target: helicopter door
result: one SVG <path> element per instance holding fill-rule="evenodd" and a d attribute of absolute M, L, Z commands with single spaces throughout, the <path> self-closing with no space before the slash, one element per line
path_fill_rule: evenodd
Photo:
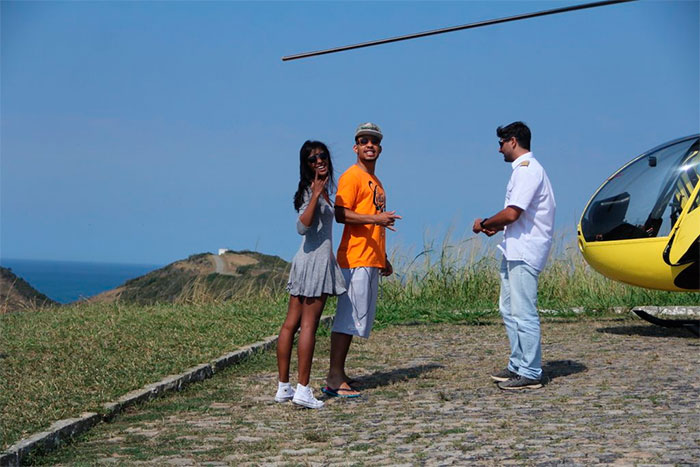
<path fill-rule="evenodd" d="M 699 261 L 698 252 L 690 254 L 700 237 L 700 196 L 699 192 L 700 186 L 699 182 L 700 176 L 700 160 L 699 145 L 697 141 L 689 150 L 681 162 L 674 185 L 673 193 L 670 204 L 671 210 L 670 217 L 676 227 L 664 252 L 664 259 L 667 264 L 673 266 L 695 261 Z"/>
<path fill-rule="evenodd" d="M 675 225 L 668 243 L 663 253 L 663 260 L 672 267 L 680 266 L 680 270 L 674 277 L 674 285 L 682 289 L 700 289 L 700 162 L 700 155 L 698 151 L 698 144 L 696 143 L 683 160 L 678 177 L 675 183 L 672 199 L 669 205 L 671 209 L 671 218 Z"/>
<path fill-rule="evenodd" d="M 697 244 L 700 239 L 700 209 L 697 208 L 700 203 L 700 193 L 696 193 L 696 197 L 691 210 L 682 218 L 679 226 L 669 242 L 664 252 L 664 259 L 669 265 L 674 266 L 700 260 L 698 256 L 697 248 Z M 692 254 L 693 249 L 697 251 Z"/>
<path fill-rule="evenodd" d="M 681 289 L 694 290 L 700 289 L 700 209 L 698 205 L 700 201 L 700 189 L 696 189 L 696 194 L 693 209 L 679 220 L 679 226 L 663 252 L 663 260 L 674 269 L 681 269 L 678 273 L 674 275 L 673 282 L 675 286 Z"/>

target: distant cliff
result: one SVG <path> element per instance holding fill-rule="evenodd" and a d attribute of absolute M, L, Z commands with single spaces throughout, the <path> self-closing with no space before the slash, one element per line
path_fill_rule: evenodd
<path fill-rule="evenodd" d="M 35 289 L 27 282 L 13 273 L 11 269 L 0 267 L 0 313 L 33 309 L 43 306 L 57 305 L 59 304 Z"/>
<path fill-rule="evenodd" d="M 239 296 L 279 290 L 284 290 L 288 277 L 289 263 L 278 257 L 250 251 L 230 251 L 221 255 L 206 253 L 196 254 L 134 279 L 129 280 L 121 286 L 89 298 L 90 302 L 118 302 L 141 304 L 168 303 L 180 303 L 217 300 L 226 300 Z"/>

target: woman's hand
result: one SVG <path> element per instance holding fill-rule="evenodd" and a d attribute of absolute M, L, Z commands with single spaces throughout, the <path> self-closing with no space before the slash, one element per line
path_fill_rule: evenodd
<path fill-rule="evenodd" d="M 320 178 L 317 169 L 315 172 L 315 177 L 311 184 L 312 197 L 317 198 L 325 191 L 328 181 L 328 176 Z"/>
<path fill-rule="evenodd" d="M 328 180 L 328 176 L 320 178 L 317 170 L 316 172 L 315 177 L 310 186 L 311 190 L 311 198 L 304 212 L 299 216 L 299 220 L 303 225 L 307 227 L 311 226 L 319 197 L 324 194 Z"/>

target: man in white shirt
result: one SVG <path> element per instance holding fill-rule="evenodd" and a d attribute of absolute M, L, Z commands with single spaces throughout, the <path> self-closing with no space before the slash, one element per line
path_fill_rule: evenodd
<path fill-rule="evenodd" d="M 490 376 L 502 390 L 534 389 L 542 387 L 540 326 L 537 308 L 537 287 L 539 274 L 545 266 L 551 248 L 556 204 L 551 184 L 544 169 L 534 157 L 530 149 L 531 132 L 523 122 L 515 122 L 497 129 L 500 147 L 499 152 L 503 154 L 505 162 L 511 163 L 512 173 L 507 187 L 504 208 L 493 216 L 484 219 L 478 218 L 474 221 L 473 232 L 491 236 L 504 229 L 504 240 L 498 247 L 503 254 L 500 272 L 501 286 L 499 309 L 503 318 L 510 344 L 511 351 L 508 367 Z"/>

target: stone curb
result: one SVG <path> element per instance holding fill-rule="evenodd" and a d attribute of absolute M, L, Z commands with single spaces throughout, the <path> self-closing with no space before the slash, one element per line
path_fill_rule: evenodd
<path fill-rule="evenodd" d="M 242 362 L 253 355 L 269 350 L 276 345 L 278 336 L 274 335 L 230 353 L 224 355 L 208 363 L 198 365 L 187 370 L 181 374 L 168 376 L 158 382 L 146 385 L 142 388 L 129 392 L 115 401 L 103 404 L 104 415 L 88 412 L 84 413 L 78 418 L 65 419 L 54 422 L 47 431 L 36 433 L 12 445 L 6 452 L 0 453 L 0 467 L 12 467 L 19 466 L 24 458 L 30 453 L 38 450 L 43 451 L 49 451 L 55 449 L 72 438 L 86 432 L 100 422 L 110 420 L 130 406 L 147 401 L 173 391 L 178 391 L 188 384 L 210 378 L 216 373 L 228 367 Z M 325 316 L 321 318 L 320 325 L 329 327 L 333 320 L 333 316 Z"/>
<path fill-rule="evenodd" d="M 55 449 L 64 441 L 85 432 L 101 421 L 101 416 L 96 413 L 88 412 L 83 414 L 78 418 L 65 419 L 55 422 L 49 427 L 48 431 L 37 433 L 13 445 L 7 452 L 0 455 L 0 466 L 18 466 L 26 455 L 36 450 L 49 451 Z"/>
<path fill-rule="evenodd" d="M 214 373 L 218 372 L 228 367 L 243 361 L 255 354 L 269 349 L 275 345 L 277 341 L 277 336 L 269 336 L 263 340 L 244 347 L 234 352 L 222 356 L 212 361 L 211 366 Z"/>
<path fill-rule="evenodd" d="M 652 315 L 684 316 L 689 317 L 700 316 L 700 306 L 635 306 L 631 307 L 613 307 L 612 312 L 619 314 L 631 313 L 633 309 L 640 309 Z M 559 313 L 563 310 L 538 309 L 538 312 L 542 314 L 554 314 Z M 565 310 L 576 314 L 582 313 L 586 311 L 583 307 L 575 307 Z M 591 310 L 595 312 L 599 310 Z"/>
<path fill-rule="evenodd" d="M 177 391 L 181 389 L 189 383 L 203 380 L 212 376 L 213 372 L 210 364 L 202 364 L 187 370 L 181 374 L 168 376 L 159 382 L 147 385 L 140 389 L 129 392 L 116 401 L 104 404 L 103 407 L 105 413 L 104 418 L 109 420 L 129 406 L 149 400 L 171 391 Z"/>

